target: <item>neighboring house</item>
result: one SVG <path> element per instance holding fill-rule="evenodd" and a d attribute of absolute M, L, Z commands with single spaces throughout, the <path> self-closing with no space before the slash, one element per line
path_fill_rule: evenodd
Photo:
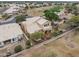
<path fill-rule="evenodd" d="M 26 7 L 26 5 L 24 4 L 16 4 L 16 6 L 22 7 Z"/>
<path fill-rule="evenodd" d="M 65 19 L 70 19 L 72 15 L 71 13 L 67 13 L 65 9 L 62 10 L 56 14 L 58 15 L 60 19 L 64 20 Z"/>
<path fill-rule="evenodd" d="M 11 5 L 13 6 L 9 6 L 11 7 L 2 13 L 5 14 L 9 14 L 10 15 L 15 14 L 19 11 L 20 7 L 15 5 Z"/>
<path fill-rule="evenodd" d="M 7 44 L 16 42 L 22 39 L 23 35 L 23 33 L 20 27 L 17 23 L 14 23 L 10 24 L 0 25 L 0 47 L 7 45 Z"/>
<path fill-rule="evenodd" d="M 43 6 L 49 6 L 49 4 L 45 2 L 44 1 Z"/>
<path fill-rule="evenodd" d="M 32 3 L 31 6 L 35 6 L 36 4 L 37 3 Z"/>
<path fill-rule="evenodd" d="M 29 6 L 31 4 L 28 2 L 24 4 L 28 5 L 26 6 Z"/>
<path fill-rule="evenodd" d="M 41 30 L 45 31 L 48 30 L 52 30 L 51 22 L 41 17 L 33 17 L 31 18 L 27 18 L 26 21 L 22 22 L 23 27 L 25 32 L 29 33 L 30 34 L 34 33 L 35 32 L 41 31 Z"/>

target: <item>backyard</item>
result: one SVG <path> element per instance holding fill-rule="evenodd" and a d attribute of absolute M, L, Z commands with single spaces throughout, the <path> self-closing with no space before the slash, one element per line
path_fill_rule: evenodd
<path fill-rule="evenodd" d="M 75 56 L 79 56 L 79 32 L 73 32 L 69 34 L 64 36 L 64 37 L 58 39 L 58 40 L 51 42 L 47 44 L 46 44 L 38 49 L 36 50 L 38 50 L 37 53 L 33 53 L 35 52 L 33 50 L 32 56 L 50 56 L 48 57 L 53 56 L 72 56 L 70 57 Z M 42 54 L 42 52 L 43 52 L 43 53 Z"/>
<path fill-rule="evenodd" d="M 30 9 L 27 10 L 27 14 L 31 16 L 42 16 L 43 15 L 43 11 L 48 9 L 53 7 L 51 6 L 46 6 L 48 7 L 43 7 Z"/>
<path fill-rule="evenodd" d="M 40 57 L 46 57 L 44 56 L 49 57 L 53 57 L 60 56 L 58 57 L 64 56 L 62 57 L 68 56 L 66 57 L 72 56 L 70 57 L 79 56 L 79 31 L 72 31 L 72 32 L 67 34 L 57 40 L 53 41 L 52 41 L 49 43 L 45 44 L 42 46 L 34 48 L 27 50 L 26 50 L 20 53 L 22 54 L 18 56 L 27 56 Z"/>

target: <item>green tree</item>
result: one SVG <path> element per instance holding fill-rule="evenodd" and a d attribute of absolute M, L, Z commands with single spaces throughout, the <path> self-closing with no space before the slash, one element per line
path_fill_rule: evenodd
<path fill-rule="evenodd" d="M 14 48 L 15 53 L 22 51 L 23 49 L 21 45 L 19 45 Z"/>
<path fill-rule="evenodd" d="M 68 3 L 67 3 L 65 7 L 66 10 L 70 13 L 72 9 L 71 10 L 72 5 Z"/>
<path fill-rule="evenodd" d="M 52 8 L 48 10 L 45 10 L 44 12 L 44 16 L 45 16 L 47 20 L 54 21 L 55 21 L 59 20 L 59 16 L 54 12 L 60 12 L 61 7 L 57 6 L 57 7 Z"/>
<path fill-rule="evenodd" d="M 30 40 L 27 40 L 26 43 L 26 47 L 27 49 L 31 47 L 31 45 Z"/>
<path fill-rule="evenodd" d="M 73 3 L 71 9 L 72 7 L 72 12 L 74 15 L 78 15 L 78 9 L 76 5 L 76 4 Z"/>
<path fill-rule="evenodd" d="M 19 15 L 21 16 L 16 16 L 15 19 L 16 19 L 16 23 L 19 23 L 26 20 L 24 19 L 27 18 L 23 15 Z"/>
<path fill-rule="evenodd" d="M 8 17 L 8 14 L 3 14 L 2 16 L 3 18 Z"/>
<path fill-rule="evenodd" d="M 54 7 L 49 10 L 52 10 L 52 12 L 60 12 L 60 9 L 63 9 L 63 7 L 59 5 L 58 5 Z"/>
<path fill-rule="evenodd" d="M 5 20 L 11 17 L 11 15 L 5 14 L 2 15 L 2 16 Z"/>
<path fill-rule="evenodd" d="M 73 16 L 68 23 L 69 23 L 69 25 L 73 27 L 74 26 L 79 26 L 79 15 L 77 16 Z"/>

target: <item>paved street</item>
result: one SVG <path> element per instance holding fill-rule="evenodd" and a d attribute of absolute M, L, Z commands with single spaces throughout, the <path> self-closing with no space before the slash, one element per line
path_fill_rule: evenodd
<path fill-rule="evenodd" d="M 5 21 L 0 21 L 0 25 L 11 23 L 16 23 L 15 16 L 12 16 L 12 17 L 8 19 Z"/>

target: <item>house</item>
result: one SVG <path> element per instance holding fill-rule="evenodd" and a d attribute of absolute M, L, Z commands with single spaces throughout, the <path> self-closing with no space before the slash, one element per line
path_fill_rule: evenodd
<path fill-rule="evenodd" d="M 49 6 L 49 4 L 45 2 L 44 1 L 43 6 Z"/>
<path fill-rule="evenodd" d="M 21 7 L 26 7 L 26 5 L 24 4 L 16 4 L 16 6 Z"/>
<path fill-rule="evenodd" d="M 59 18 L 63 20 L 64 19 L 70 19 L 72 15 L 71 13 L 67 13 L 65 9 L 62 10 L 56 14 L 60 17 Z"/>
<path fill-rule="evenodd" d="M 0 47 L 4 46 L 10 43 L 13 43 L 18 41 L 23 37 L 23 33 L 19 25 L 15 23 L 10 24 L 0 25 Z"/>
<path fill-rule="evenodd" d="M 5 14 L 10 14 L 8 15 L 16 14 L 19 10 L 20 7 L 13 4 L 12 4 L 9 9 L 6 10 L 2 13 Z"/>
<path fill-rule="evenodd" d="M 26 6 L 29 6 L 31 4 L 28 2 L 24 4 L 28 5 Z"/>
<path fill-rule="evenodd" d="M 41 19 L 37 20 L 37 24 L 45 31 L 48 30 L 52 30 L 51 23 L 51 22 L 43 18 L 39 18 Z"/>
<path fill-rule="evenodd" d="M 51 22 L 41 17 L 35 16 L 37 17 L 27 18 L 26 21 L 22 22 L 23 27 L 25 32 L 29 33 L 30 34 L 34 33 L 35 32 L 41 31 L 41 30 L 45 31 L 48 30 L 52 30 Z"/>

